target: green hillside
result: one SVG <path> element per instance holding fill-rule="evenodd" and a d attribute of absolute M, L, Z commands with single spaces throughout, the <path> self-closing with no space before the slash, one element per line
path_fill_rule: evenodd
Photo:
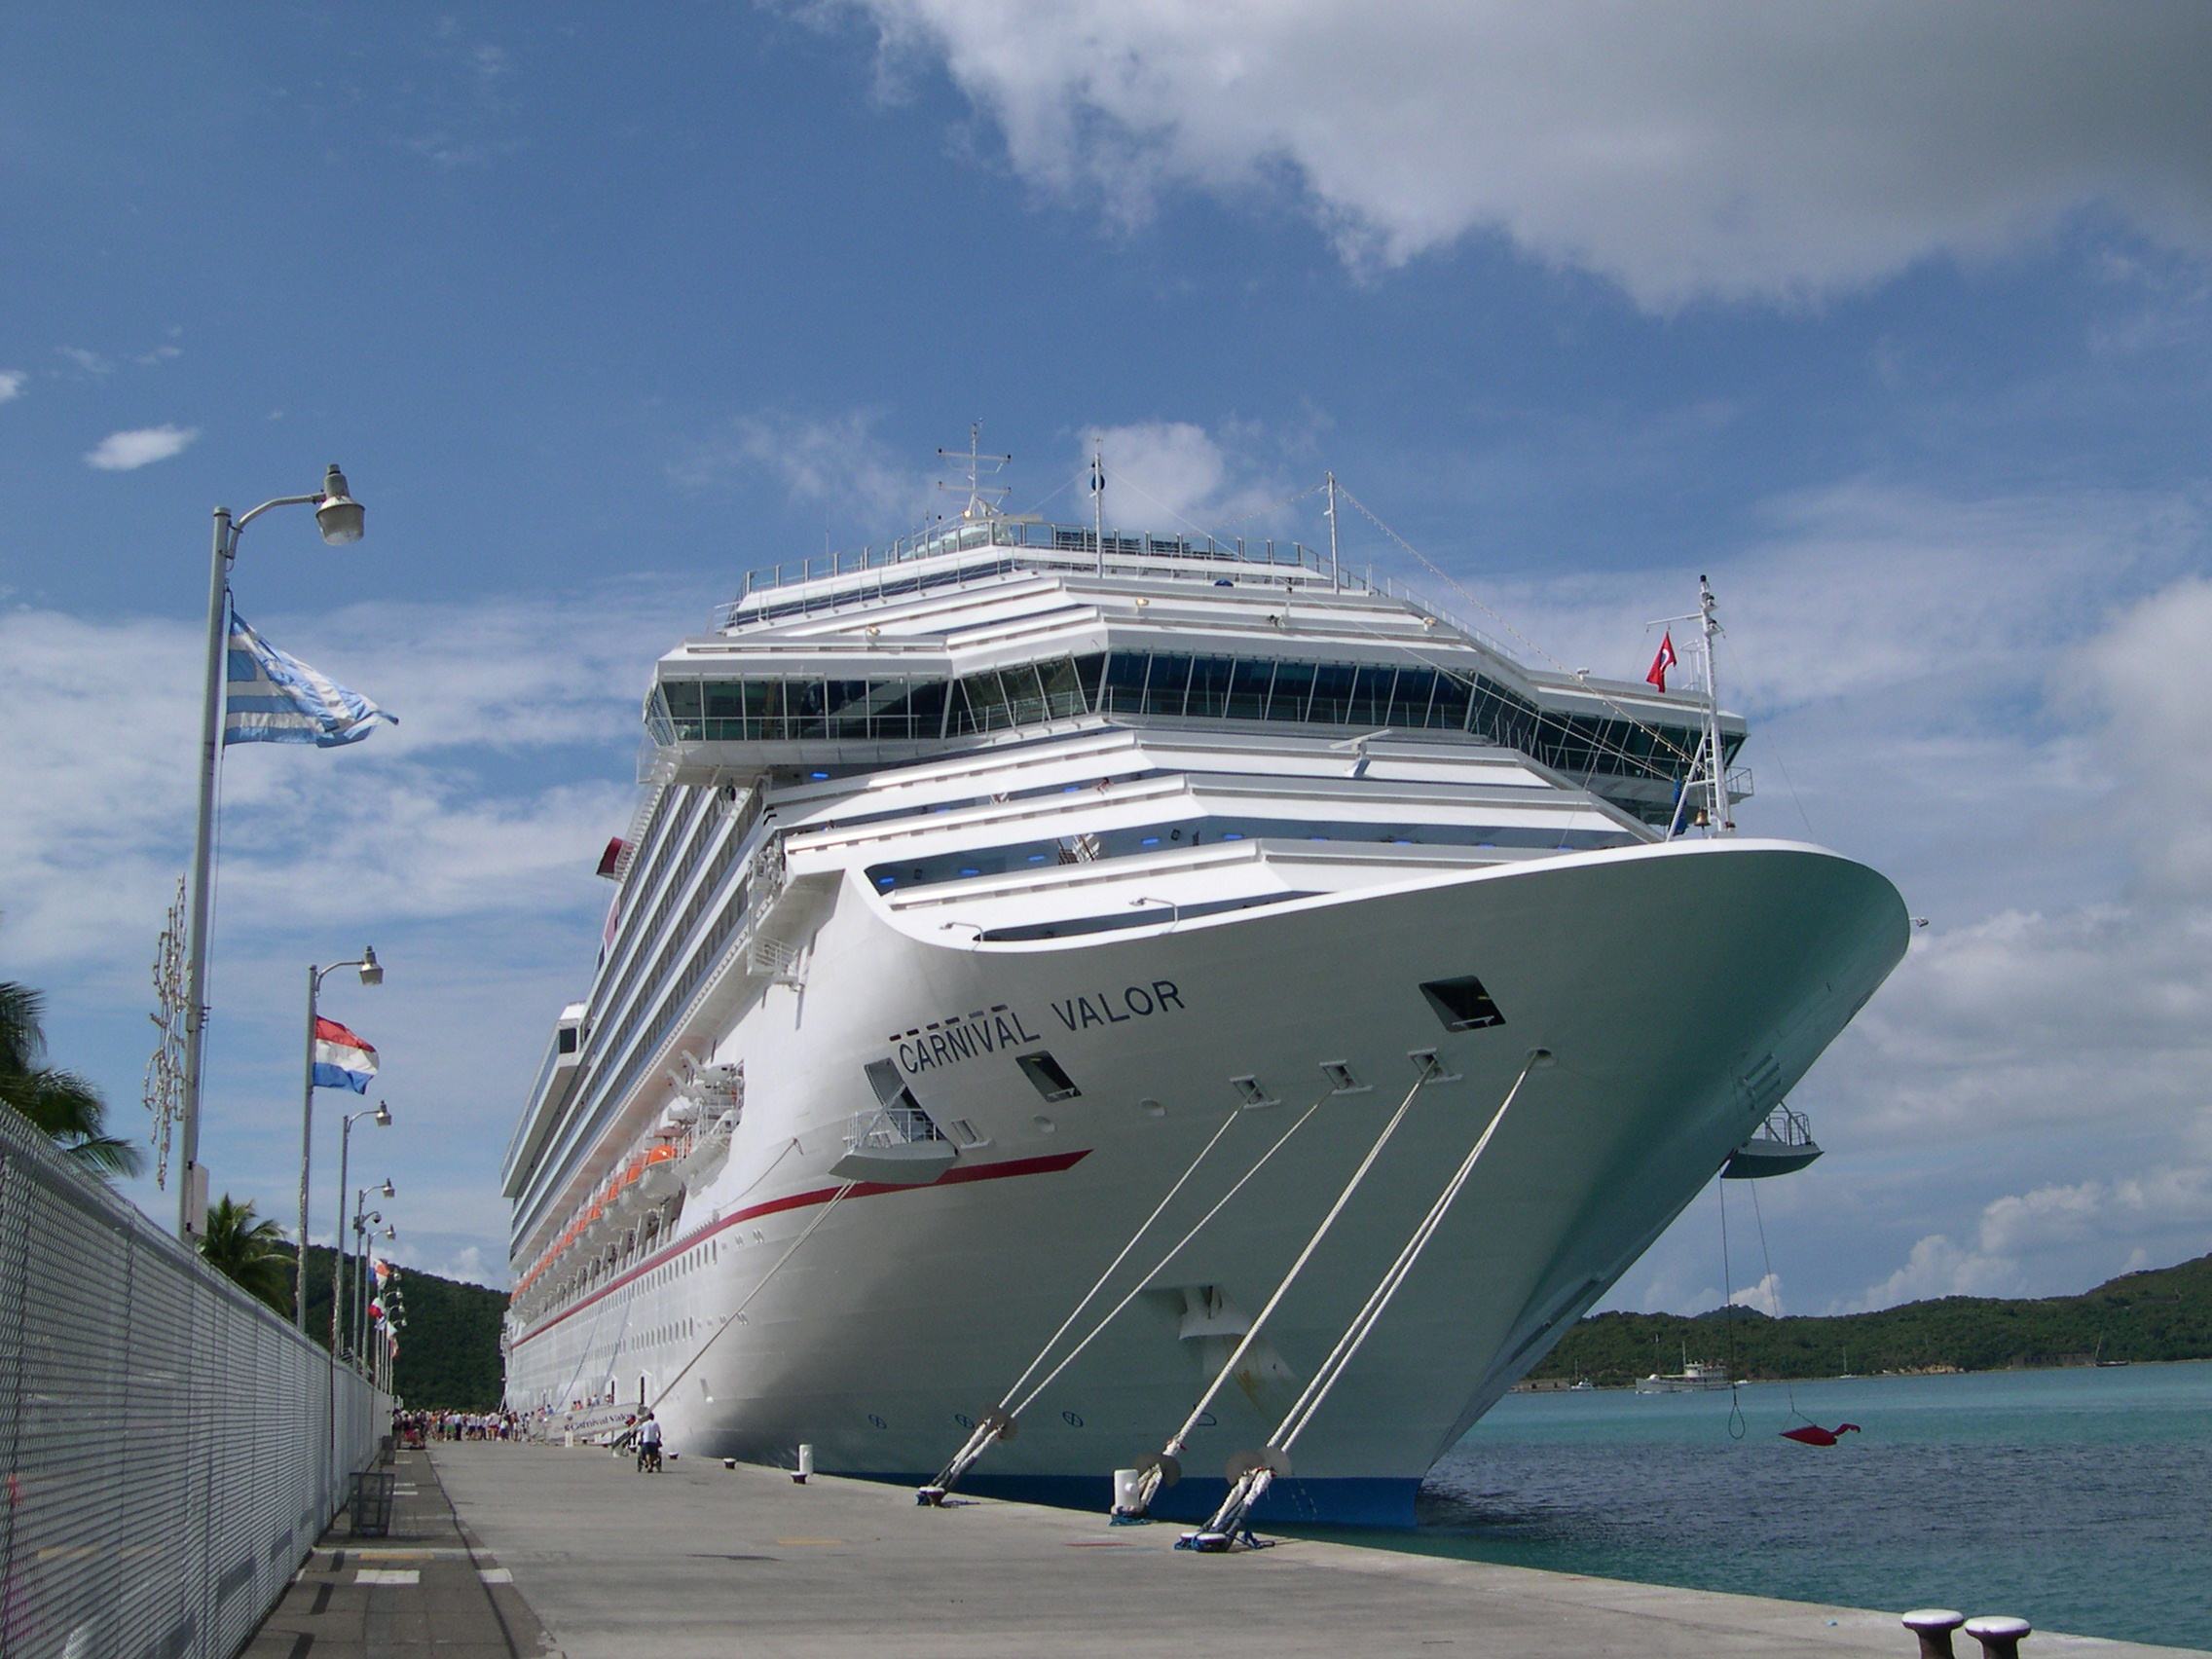
<path fill-rule="evenodd" d="M 399 1272 L 406 1321 L 394 1381 L 396 1391 L 411 1409 L 491 1410 L 501 1396 L 500 1323 L 508 1301 L 504 1293 L 403 1268 Z M 332 1251 L 310 1246 L 308 1329 L 317 1343 L 327 1346 L 330 1320 Z"/>
<path fill-rule="evenodd" d="M 1625 1384 L 1655 1370 L 1677 1370 L 1686 1342 L 1689 1359 L 1730 1364 L 1732 1376 L 1749 1379 L 1797 1379 L 1858 1373 L 1997 1369 L 2084 1363 L 2093 1355 L 2108 1360 L 2147 1361 L 2212 1358 L 2212 1255 L 2168 1268 L 2125 1274 L 2082 1295 L 2029 1300 L 1949 1297 L 1861 1314 L 1772 1318 L 1744 1308 L 1688 1317 L 1660 1314 L 1605 1313 L 1583 1318 L 1529 1377 L 1540 1380 L 1585 1376 L 1601 1385 Z"/>

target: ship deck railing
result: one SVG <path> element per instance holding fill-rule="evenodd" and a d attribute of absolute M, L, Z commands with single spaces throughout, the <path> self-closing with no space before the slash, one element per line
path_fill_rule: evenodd
<path fill-rule="evenodd" d="M 1014 571 L 1055 569 L 1087 573 L 1098 571 L 1100 535 L 1092 529 L 997 516 L 983 521 L 935 527 L 882 546 L 870 545 L 751 570 L 738 598 L 714 608 L 717 631 L 819 615 Z M 1511 656 L 1503 643 L 1372 567 L 1334 566 L 1326 552 L 1287 539 L 1177 536 L 1114 531 L 1104 534 L 1104 569 L 1118 576 L 1311 587 L 1398 600 L 1436 617 L 1502 655 Z M 942 559 L 941 568 L 892 576 L 898 567 Z M 970 561 L 945 557 L 974 551 L 984 557 Z M 801 589 L 784 598 L 769 597 L 784 589 Z"/>

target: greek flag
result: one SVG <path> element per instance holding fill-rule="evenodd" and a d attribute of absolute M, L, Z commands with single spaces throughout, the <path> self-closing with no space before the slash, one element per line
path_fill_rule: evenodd
<path fill-rule="evenodd" d="M 379 720 L 396 723 L 396 717 L 264 641 L 233 608 L 230 625 L 223 744 L 249 742 L 312 743 L 321 748 L 350 744 L 367 736 Z"/>

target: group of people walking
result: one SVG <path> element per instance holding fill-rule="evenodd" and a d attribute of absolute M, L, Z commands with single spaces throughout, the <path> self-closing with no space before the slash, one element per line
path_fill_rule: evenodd
<path fill-rule="evenodd" d="M 393 1435 L 402 1444 L 420 1446 L 428 1441 L 498 1440 L 507 1441 L 521 1438 L 521 1420 L 515 1413 L 476 1413 L 415 1411 L 393 1413 Z"/>

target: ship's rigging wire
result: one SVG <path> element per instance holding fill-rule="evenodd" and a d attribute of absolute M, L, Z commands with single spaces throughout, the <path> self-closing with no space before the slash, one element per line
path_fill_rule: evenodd
<path fill-rule="evenodd" d="M 1792 780 L 1770 724 L 1762 725 L 1761 732 L 1768 753 L 1772 754 L 1806 830 L 1808 838 L 1817 842 L 1819 838 Z M 1731 665 L 1737 675 L 1739 683 L 1748 683 L 1749 679 L 1728 636 L 1722 633 L 1721 638 L 1731 656 Z"/>
<path fill-rule="evenodd" d="M 654 1397 L 651 1403 L 654 1407 L 666 1400 L 721 1335 L 737 1325 L 750 1305 L 808 1239 L 858 1183 L 848 1181 L 843 1183 L 776 1262 L 716 1328 L 677 1374 Z"/>
<path fill-rule="evenodd" d="M 1724 1165 L 1721 1174 L 1716 1177 L 1716 1191 L 1719 1202 L 1720 1232 L 1723 1262 L 1723 1300 L 1722 1316 L 1728 1335 L 1728 1371 L 1730 1405 L 1726 1425 L 1731 1439 L 1742 1440 L 1748 1429 L 1741 1408 L 1739 1392 L 1740 1385 L 1734 1309 L 1735 1306 L 1730 1263 L 1725 1199 L 1726 1182 Z"/>
<path fill-rule="evenodd" d="M 1382 534 L 1461 597 L 1562 674 L 1580 682 L 1579 677 L 1514 626 L 1507 618 L 1475 595 L 1387 525 L 1340 482 L 1335 490 L 1373 523 Z M 1651 725 L 1585 681 L 1581 688 L 1626 721 L 1650 734 L 1654 742 L 1663 747 L 1687 765 L 1694 765 L 1694 757 L 1673 743 L 1660 728 Z"/>
<path fill-rule="evenodd" d="M 1766 1275 L 1766 1282 L 1770 1287 L 1776 1284 L 1763 1225 L 1763 1216 L 1759 1202 L 1756 1185 L 1751 1190 L 1754 1214 Z M 1795 1406 L 1792 1381 L 1785 1376 L 1786 1395 L 1789 1410 L 1803 1421 L 1809 1424 L 1815 1421 Z M 1770 1289 L 1770 1295 L 1776 1294 Z"/>

